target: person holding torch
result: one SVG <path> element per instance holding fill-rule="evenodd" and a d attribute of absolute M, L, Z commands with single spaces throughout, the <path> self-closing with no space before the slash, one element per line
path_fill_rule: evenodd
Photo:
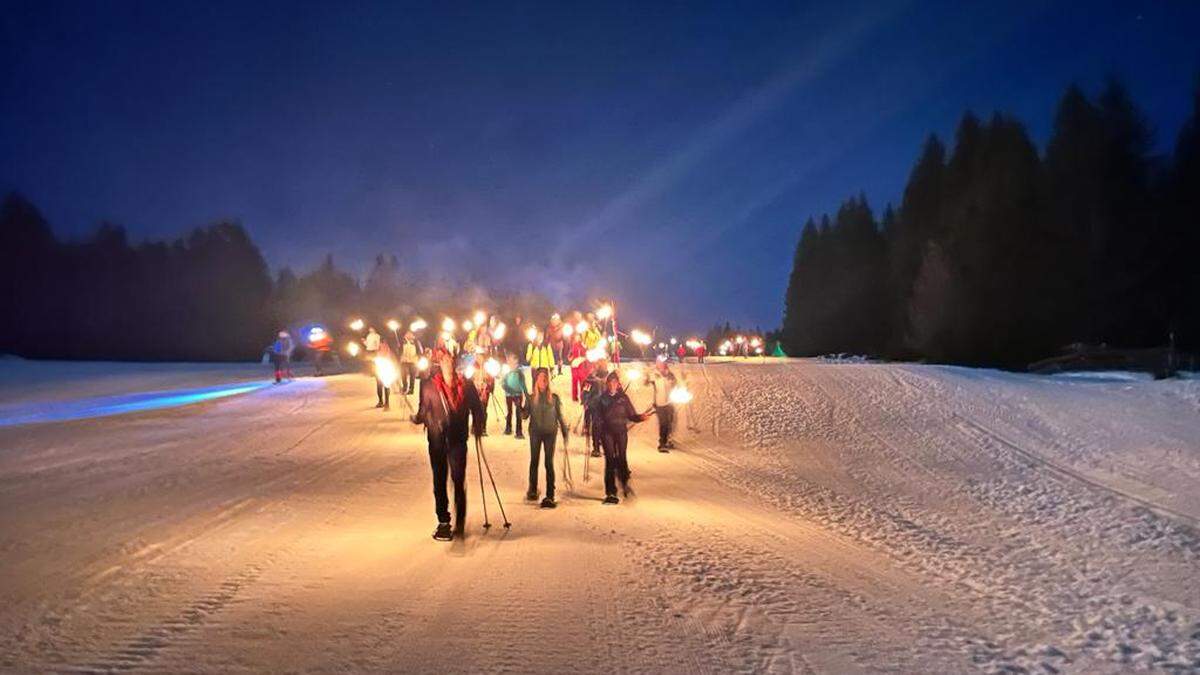
<path fill-rule="evenodd" d="M 557 432 L 561 431 L 565 444 L 568 440 L 568 426 L 563 415 L 561 401 L 558 395 L 552 392 L 549 385 L 549 371 L 544 368 L 534 369 L 534 392 L 527 397 L 522 415 L 529 420 L 530 457 L 529 486 L 526 499 L 530 501 L 536 501 L 538 497 L 538 475 L 539 453 L 544 450 L 544 460 L 546 476 L 546 494 L 540 505 L 543 508 L 556 508 L 554 458 Z"/>
<path fill-rule="evenodd" d="M 646 420 L 655 412 L 653 408 L 644 413 L 638 413 L 620 383 L 620 374 L 614 370 L 605 378 L 605 391 L 595 400 L 593 413 L 600 428 L 605 460 L 605 497 L 604 504 L 618 504 L 617 487 L 619 482 L 624 496 L 628 498 L 633 493 L 629 484 L 630 474 L 627 458 L 628 434 L 628 425 Z"/>
<path fill-rule="evenodd" d="M 433 485 L 438 525 L 433 536 L 437 540 L 448 541 L 455 536 L 464 537 L 467 497 L 465 484 L 468 432 L 478 438 L 482 437 L 484 418 L 482 403 L 474 384 L 455 371 L 454 357 L 444 350 L 435 350 L 433 359 L 438 369 L 421 389 L 421 397 L 417 413 L 412 418 L 412 423 L 426 426 L 429 456 L 433 475 Z M 455 527 L 451 530 L 447 480 L 448 476 L 453 483 Z"/>

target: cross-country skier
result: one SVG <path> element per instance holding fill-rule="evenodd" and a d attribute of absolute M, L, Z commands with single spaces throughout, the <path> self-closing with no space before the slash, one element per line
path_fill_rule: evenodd
<path fill-rule="evenodd" d="M 413 423 L 426 425 L 428 449 L 433 475 L 433 484 L 438 525 L 433 536 L 439 540 L 449 540 L 456 534 L 461 538 L 464 534 L 467 500 L 465 482 L 469 415 L 472 433 L 478 438 L 482 435 L 483 410 L 478 393 L 473 383 L 454 371 L 454 358 L 447 352 L 438 349 L 434 354 L 438 370 L 421 389 L 421 398 L 417 414 L 412 417 Z M 455 515 L 455 528 L 451 529 L 446 481 L 448 474 L 454 485 Z"/>
<path fill-rule="evenodd" d="M 395 358 L 388 344 L 381 340 L 370 361 L 374 371 L 376 384 L 376 390 L 378 401 L 376 408 L 380 408 L 385 412 L 390 411 L 390 403 L 391 383 L 385 383 L 380 374 L 380 360 L 388 362 L 383 367 L 391 368 L 395 372 L 397 368 L 395 364 Z"/>
<path fill-rule="evenodd" d="M 594 414 L 595 402 L 605 391 L 605 383 L 609 374 L 607 359 L 600 359 L 595 364 L 585 383 L 584 391 L 581 395 L 582 402 L 584 409 L 584 418 L 583 423 L 591 440 L 591 456 L 596 457 L 601 457 L 601 444 L 602 431 L 599 418 Z"/>
<path fill-rule="evenodd" d="M 513 417 L 516 416 L 516 433 L 515 438 L 520 439 L 525 438 L 522 430 L 522 412 L 524 398 L 528 393 L 524 376 L 519 367 L 519 361 L 515 353 L 511 353 L 507 356 L 508 372 L 503 376 L 501 385 L 506 397 L 506 422 L 504 434 L 513 434 Z"/>
<path fill-rule="evenodd" d="M 545 369 L 534 370 L 533 393 L 527 397 L 523 415 L 529 419 L 530 456 L 529 486 L 526 499 L 530 501 L 536 501 L 538 497 L 538 475 L 539 453 L 544 450 L 544 460 L 546 476 L 546 494 L 541 503 L 541 508 L 552 508 L 556 507 L 554 460 L 556 435 L 560 430 L 566 444 L 568 437 L 568 426 L 562 413 L 561 401 L 558 395 L 549 390 L 549 372 Z"/>
<path fill-rule="evenodd" d="M 528 345 L 526 351 L 526 359 L 531 371 L 541 368 L 551 369 L 555 367 L 555 359 L 554 352 L 551 346 L 546 343 L 544 334 L 539 332 Z"/>
<path fill-rule="evenodd" d="M 482 435 L 487 437 L 487 420 L 490 400 L 495 387 L 495 378 L 490 375 L 485 368 L 481 366 L 470 366 L 474 371 L 471 378 L 479 395 L 482 408 Z"/>
<path fill-rule="evenodd" d="M 411 330 L 405 333 L 400 349 L 401 391 L 408 396 L 414 393 L 415 382 L 418 378 L 418 362 L 424 350 Z"/>
<path fill-rule="evenodd" d="M 291 380 L 292 376 L 290 364 L 291 356 L 294 349 L 294 343 L 287 331 L 280 331 L 270 350 L 270 358 L 274 368 L 274 378 L 276 384 L 280 384 L 284 378 Z"/>
<path fill-rule="evenodd" d="M 674 405 L 670 400 L 670 395 L 677 383 L 676 377 L 669 367 L 666 359 L 658 359 L 653 371 L 647 373 L 647 382 L 654 387 L 654 406 L 658 421 L 659 438 L 658 445 L 658 450 L 665 453 L 676 447 L 671 439 L 676 417 L 676 411 Z"/>
<path fill-rule="evenodd" d="M 628 424 L 642 422 L 654 413 L 653 408 L 644 413 L 638 413 L 620 383 L 619 373 L 614 371 L 605 378 L 605 392 L 594 400 L 594 414 L 598 418 L 605 459 L 605 504 L 618 504 L 617 487 L 619 482 L 624 497 L 628 497 L 633 493 L 629 484 L 630 473 L 627 460 Z"/>
<path fill-rule="evenodd" d="M 545 340 L 551 349 L 553 354 L 554 361 L 557 361 L 557 374 L 561 376 L 563 356 L 566 354 L 566 344 L 564 336 L 564 324 L 559 313 L 553 313 L 545 330 Z M 555 364 L 551 363 L 549 367 L 554 368 Z"/>
<path fill-rule="evenodd" d="M 587 359 L 587 350 L 580 335 L 576 334 L 572 337 L 571 346 L 568 356 L 571 369 L 572 382 L 571 391 L 572 401 L 579 402 L 584 385 L 592 370 L 592 365 Z"/>

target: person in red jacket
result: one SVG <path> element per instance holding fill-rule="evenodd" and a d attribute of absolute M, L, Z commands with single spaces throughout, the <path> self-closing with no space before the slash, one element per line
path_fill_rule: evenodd
<path fill-rule="evenodd" d="M 571 394 L 573 402 L 580 402 L 582 392 L 586 382 L 592 371 L 592 365 L 586 358 L 587 350 L 579 334 L 575 334 L 572 339 L 568 357 L 571 368 L 572 380 Z"/>
<path fill-rule="evenodd" d="M 681 342 L 676 349 L 676 354 L 678 361 L 680 364 L 684 363 L 687 353 L 685 345 Z"/>
<path fill-rule="evenodd" d="M 698 364 L 703 364 L 707 351 L 706 345 L 704 341 L 700 341 L 695 348 L 695 352 Z"/>
<path fill-rule="evenodd" d="M 433 360 L 440 369 L 422 386 L 418 411 L 412 418 L 413 424 L 423 424 L 427 430 L 428 451 L 432 469 L 436 515 L 439 523 L 433 535 L 435 539 L 447 541 L 456 535 L 462 539 L 464 535 L 467 499 L 465 484 L 469 416 L 471 433 L 477 438 L 481 437 L 485 420 L 481 399 L 473 382 L 455 371 L 453 357 L 444 350 L 435 350 Z M 455 528 L 451 529 L 447 483 L 447 473 L 453 482 L 455 506 Z"/>

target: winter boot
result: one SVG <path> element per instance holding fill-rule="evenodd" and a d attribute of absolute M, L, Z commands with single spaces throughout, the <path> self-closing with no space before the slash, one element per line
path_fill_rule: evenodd
<path fill-rule="evenodd" d="M 504 431 L 504 435 L 510 435 L 513 433 L 511 427 L 506 427 Z"/>
<path fill-rule="evenodd" d="M 375 407 L 376 408 L 382 408 L 384 407 L 384 403 L 382 401 L 378 401 Z"/>
<path fill-rule="evenodd" d="M 546 496 L 541 502 L 540 507 L 546 509 L 551 509 L 555 508 L 557 504 L 552 497 Z"/>
<path fill-rule="evenodd" d="M 614 505 L 619 504 L 619 498 L 615 495 L 607 495 L 603 501 L 603 504 L 608 505 Z"/>
<path fill-rule="evenodd" d="M 600 457 L 601 455 L 601 451 L 597 449 L 593 449 L 591 453 L 592 458 L 593 457 Z"/>
<path fill-rule="evenodd" d="M 537 489 L 531 487 L 527 492 L 526 497 L 526 501 L 537 501 L 539 494 Z"/>
<path fill-rule="evenodd" d="M 518 431 L 515 435 L 516 440 L 517 439 L 524 439 L 525 435 L 520 431 Z"/>
<path fill-rule="evenodd" d="M 432 537 L 436 540 L 443 541 L 451 541 L 453 534 L 450 523 L 446 523 L 439 523 Z"/>

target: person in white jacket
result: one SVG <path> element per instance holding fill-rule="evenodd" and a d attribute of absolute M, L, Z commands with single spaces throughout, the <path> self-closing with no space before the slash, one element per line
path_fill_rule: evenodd
<path fill-rule="evenodd" d="M 670 395 L 677 383 L 676 377 L 669 367 L 666 360 L 660 357 L 656 362 L 655 368 L 646 374 L 647 383 L 654 387 L 654 401 L 655 413 L 658 419 L 659 440 L 658 447 L 659 451 L 665 453 L 676 446 L 671 438 L 675 421 L 675 408 L 670 399 Z"/>
<path fill-rule="evenodd" d="M 366 335 L 363 341 L 366 363 L 371 364 L 375 364 L 375 359 L 380 353 L 381 337 L 374 327 L 369 327 Z M 389 401 L 385 401 L 384 393 L 387 388 L 376 373 L 375 379 L 376 383 L 377 403 L 376 408 L 383 408 L 387 410 Z"/>

